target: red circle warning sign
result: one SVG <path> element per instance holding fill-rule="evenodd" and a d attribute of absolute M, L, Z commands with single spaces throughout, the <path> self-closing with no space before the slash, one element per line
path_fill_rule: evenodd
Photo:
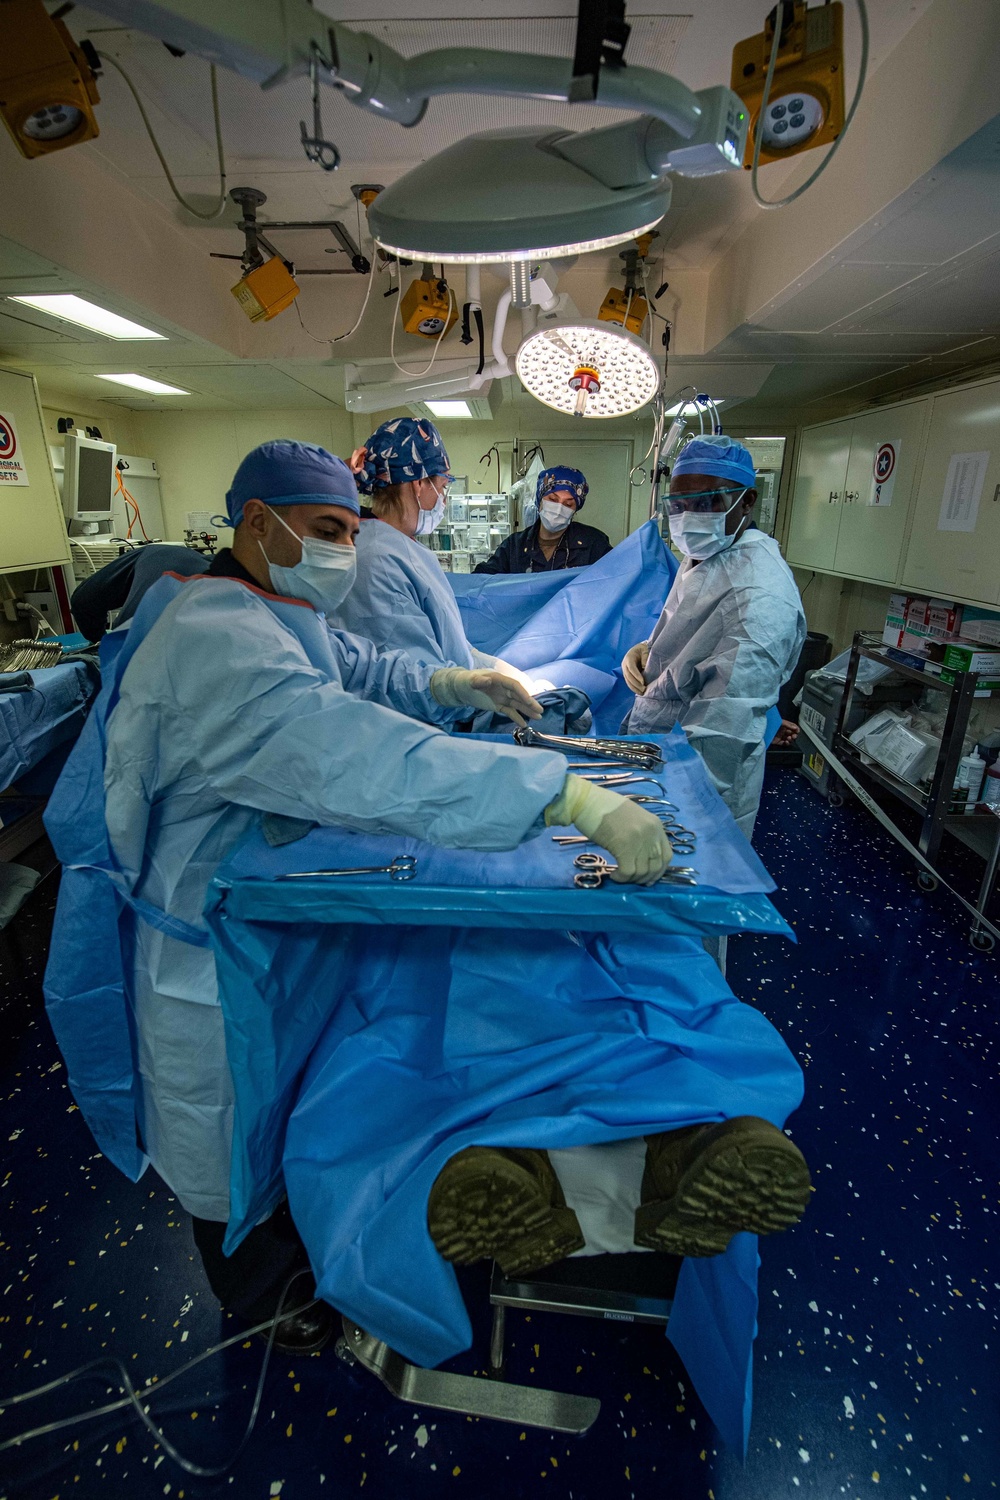
<path fill-rule="evenodd" d="M 17 440 L 13 424 L 0 414 L 0 458 L 13 458 L 17 450 Z"/>
<path fill-rule="evenodd" d="M 892 476 L 896 463 L 896 452 L 894 444 L 887 442 L 880 445 L 875 455 L 873 467 L 873 475 L 877 484 L 883 484 Z"/>

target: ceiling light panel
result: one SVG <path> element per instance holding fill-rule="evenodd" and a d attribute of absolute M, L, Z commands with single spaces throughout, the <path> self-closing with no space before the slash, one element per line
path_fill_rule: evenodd
<path fill-rule="evenodd" d="M 466 401 L 462 400 L 429 400 L 424 403 L 432 415 L 437 418 L 458 418 L 467 419 L 473 417 L 473 413 Z"/>
<path fill-rule="evenodd" d="M 515 358 L 516 374 L 527 391 L 544 404 L 557 411 L 594 418 L 611 418 L 629 414 L 649 404 L 659 388 L 661 375 L 650 350 L 639 339 L 621 329 L 612 331 L 607 324 L 581 322 L 536 331 L 523 341 Z M 586 399 L 581 403 L 581 371 L 585 371 Z"/>
<path fill-rule="evenodd" d="M 116 373 L 112 374 L 98 374 L 97 378 L 132 388 L 150 394 L 177 395 L 191 395 L 190 391 L 153 379 L 137 373 Z"/>
<path fill-rule="evenodd" d="M 27 306 L 61 320 L 117 340 L 165 340 L 166 336 L 123 317 L 74 294 L 11 295 L 9 301 Z"/>

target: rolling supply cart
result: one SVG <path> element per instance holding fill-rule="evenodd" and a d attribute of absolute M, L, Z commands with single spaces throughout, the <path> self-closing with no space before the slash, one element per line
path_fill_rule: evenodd
<path fill-rule="evenodd" d="M 955 783 L 973 705 L 977 699 L 996 696 L 999 691 L 980 687 L 978 672 L 955 671 L 948 674 L 949 679 L 905 665 L 883 645 L 877 635 L 860 631 L 856 634 L 832 747 L 846 765 L 868 777 L 919 814 L 922 820 L 916 846 L 932 865 L 935 861 L 944 835 L 948 833 L 985 860 L 985 869 L 975 904 L 976 913 L 983 914 L 995 887 L 1000 854 L 1000 818 L 990 811 L 952 811 Z M 881 664 L 919 688 L 936 690 L 947 695 L 946 718 L 937 756 L 929 776 L 929 787 L 907 780 L 857 747 L 850 738 L 859 663 L 866 659 Z M 992 935 L 974 920 L 970 933 L 970 944 L 979 951 L 991 952 L 996 944 Z M 919 868 L 916 881 L 922 890 L 934 891 L 940 882 L 929 872 Z"/>

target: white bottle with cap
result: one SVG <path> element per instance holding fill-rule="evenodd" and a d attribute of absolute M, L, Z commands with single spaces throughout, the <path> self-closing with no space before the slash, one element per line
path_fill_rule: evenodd
<path fill-rule="evenodd" d="M 974 750 L 959 761 L 953 788 L 952 812 L 970 814 L 974 812 L 980 797 L 987 768 L 985 760 Z"/>

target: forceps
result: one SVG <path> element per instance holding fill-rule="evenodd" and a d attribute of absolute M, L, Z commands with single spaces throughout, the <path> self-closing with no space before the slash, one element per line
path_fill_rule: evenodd
<path fill-rule="evenodd" d="M 393 881 L 407 881 L 413 879 L 416 873 L 416 857 L 412 855 L 395 856 L 388 866 L 314 870 L 289 872 L 275 877 L 280 880 L 286 880 L 303 878 L 353 876 L 380 873 L 387 873 Z"/>
<path fill-rule="evenodd" d="M 583 889 L 597 889 L 601 887 L 605 878 L 617 870 L 617 866 L 609 862 L 601 855 L 594 853 L 582 853 L 573 860 L 578 872 L 574 877 L 574 886 Z M 686 885 L 697 885 L 697 871 L 690 867 L 678 866 L 669 868 L 659 879 L 659 883 Z"/>
<path fill-rule="evenodd" d="M 681 830 L 672 828 L 670 824 L 664 824 L 665 831 L 669 839 L 674 853 L 684 855 L 694 855 L 696 851 L 696 836 Z M 553 842 L 561 846 L 577 846 L 593 844 L 595 841 L 583 835 L 557 835 L 553 837 Z"/>

